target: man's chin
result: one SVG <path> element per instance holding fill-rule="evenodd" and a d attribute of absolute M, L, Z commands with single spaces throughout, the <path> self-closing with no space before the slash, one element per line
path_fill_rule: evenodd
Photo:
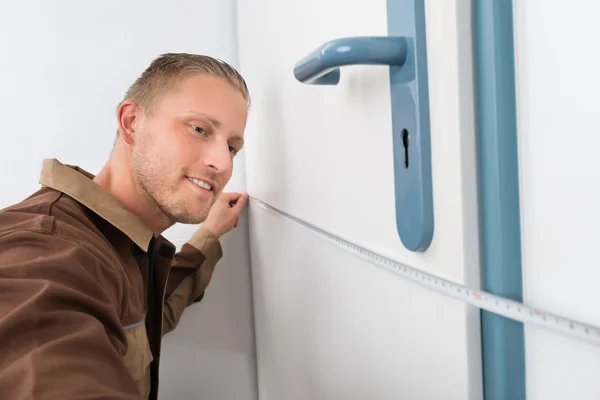
<path fill-rule="evenodd" d="M 175 212 L 172 211 L 167 213 L 169 218 L 173 223 L 186 224 L 199 224 L 205 221 L 209 212 L 205 209 L 201 210 L 192 210 L 188 209 Z"/>
<path fill-rule="evenodd" d="M 184 215 L 179 216 L 177 223 L 178 222 L 182 224 L 198 224 L 202 223 L 206 220 L 207 214 L 203 212 L 201 213 L 187 213 Z"/>
<path fill-rule="evenodd" d="M 174 195 L 168 204 L 163 203 L 162 210 L 169 218 L 169 219 L 175 223 L 186 224 L 199 224 L 205 221 L 214 202 L 214 201 L 208 199 L 186 198 L 181 197 L 177 200 L 173 199 Z"/>

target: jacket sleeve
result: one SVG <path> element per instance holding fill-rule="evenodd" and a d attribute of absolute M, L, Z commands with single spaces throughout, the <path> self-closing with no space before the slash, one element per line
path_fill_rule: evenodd
<path fill-rule="evenodd" d="M 19 231 L 0 236 L 0 386 L 3 398 L 16 400 L 23 399 L 141 399 L 136 384 L 122 360 L 126 350 L 126 341 L 117 313 L 120 308 L 117 303 L 120 285 L 114 267 L 104 265 L 94 252 L 80 244 L 42 232 L 32 231 Z"/>
<path fill-rule="evenodd" d="M 163 318 L 163 335 L 175 329 L 186 307 L 201 300 L 210 281 L 216 264 L 223 257 L 222 248 L 217 237 L 209 231 L 201 227 L 174 257 L 167 285 Z"/>

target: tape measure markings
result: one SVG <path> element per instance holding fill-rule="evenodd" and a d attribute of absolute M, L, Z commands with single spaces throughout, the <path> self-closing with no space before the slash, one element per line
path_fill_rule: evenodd
<path fill-rule="evenodd" d="M 542 327 L 568 336 L 577 338 L 596 345 L 600 345 L 600 328 L 595 326 L 577 321 L 525 305 L 519 302 L 468 287 L 416 269 L 403 264 L 373 252 L 363 247 L 341 238 L 276 208 L 250 195 L 250 201 L 261 208 L 289 221 L 293 222 L 326 239 L 330 242 L 377 266 L 393 271 L 403 277 L 435 291 L 467 303 L 474 306 L 511 319 L 517 321 Z"/>

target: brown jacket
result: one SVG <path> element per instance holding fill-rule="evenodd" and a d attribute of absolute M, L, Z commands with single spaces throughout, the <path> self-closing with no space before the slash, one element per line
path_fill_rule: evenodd
<path fill-rule="evenodd" d="M 54 159 L 44 160 L 40 190 L 23 201 L 0 211 L 0 391 L 2 399 L 156 399 L 162 336 L 176 327 L 186 306 L 201 300 L 222 252 L 218 239 L 201 227 L 177 254 L 174 246 L 161 236 L 155 237 L 136 216 L 125 209 L 119 201 L 92 181 L 94 176 L 77 167 L 65 165 Z"/>

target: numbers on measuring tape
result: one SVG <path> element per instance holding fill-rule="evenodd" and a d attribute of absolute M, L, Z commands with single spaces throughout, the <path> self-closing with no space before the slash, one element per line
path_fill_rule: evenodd
<path fill-rule="evenodd" d="M 489 294 L 484 291 L 478 291 L 462 285 L 452 283 L 436 276 L 413 269 L 374 253 L 362 247 L 340 238 L 303 221 L 250 196 L 251 202 L 266 210 L 282 218 L 293 222 L 353 253 L 381 267 L 395 271 L 406 278 L 431 289 L 462 300 L 472 305 L 524 323 L 531 323 L 548 328 L 554 331 L 588 341 L 600 346 L 600 328 L 586 324 L 577 322 L 531 308 L 521 303 Z"/>

